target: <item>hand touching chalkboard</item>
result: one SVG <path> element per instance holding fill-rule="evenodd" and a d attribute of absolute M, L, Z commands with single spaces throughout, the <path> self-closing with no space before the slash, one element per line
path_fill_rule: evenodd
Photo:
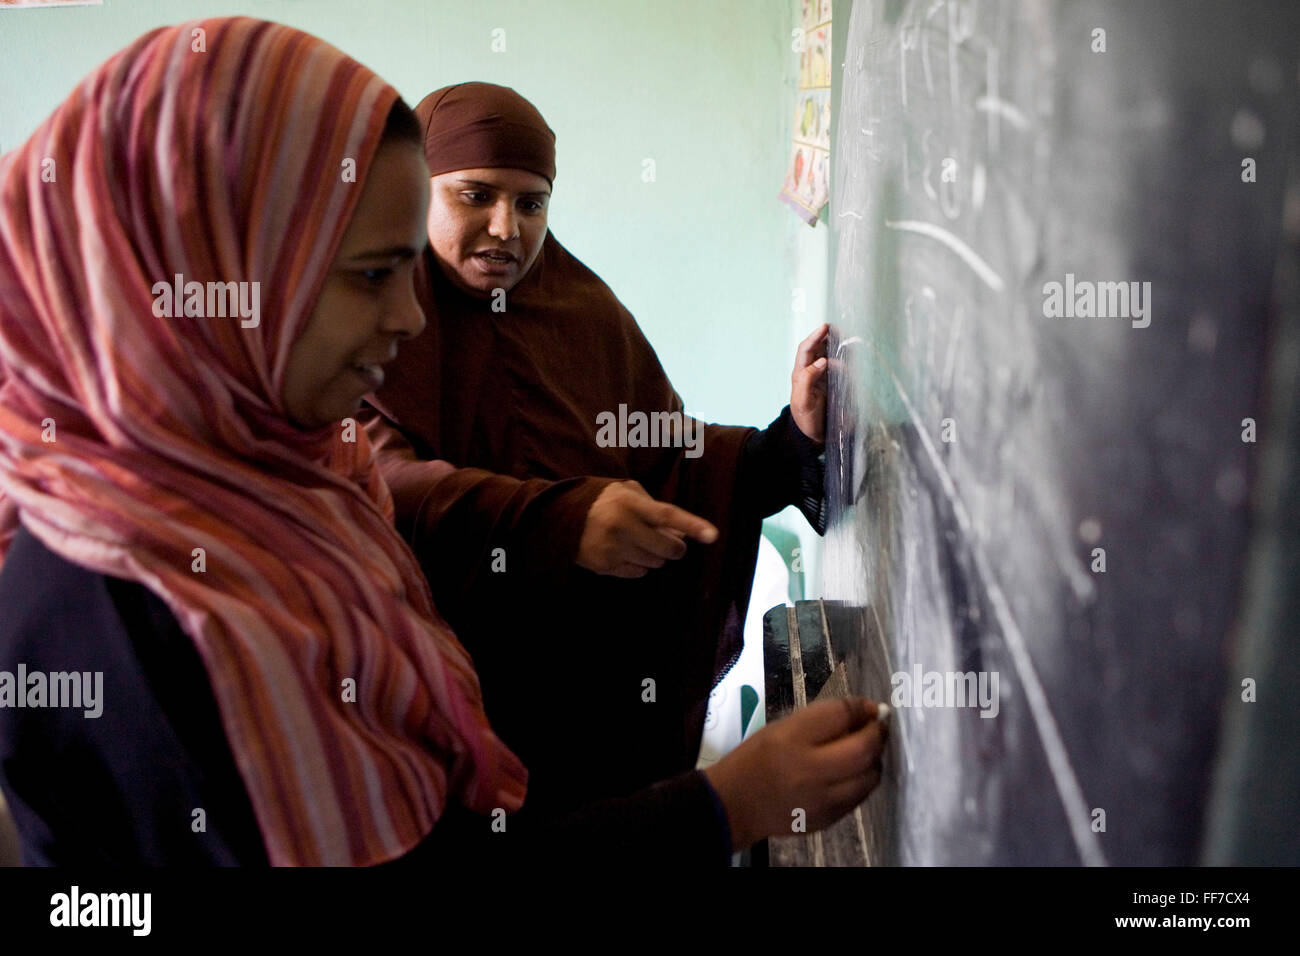
<path fill-rule="evenodd" d="M 822 444 L 825 440 L 826 402 L 826 388 L 828 361 L 826 351 L 830 325 L 823 323 L 799 344 L 792 376 L 791 412 L 796 424 L 807 438 Z"/>

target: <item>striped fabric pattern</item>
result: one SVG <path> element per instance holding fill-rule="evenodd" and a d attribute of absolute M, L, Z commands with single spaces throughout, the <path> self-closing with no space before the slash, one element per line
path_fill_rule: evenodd
<path fill-rule="evenodd" d="M 392 526 L 392 501 L 363 428 L 348 442 L 339 424 L 306 431 L 288 421 L 280 396 L 290 347 L 310 314 L 361 190 L 396 92 L 369 70 L 314 36 L 250 18 L 219 18 L 152 31 L 96 69 L 20 148 L 0 159 L 0 562 L 19 521 L 60 556 L 96 571 L 143 583 L 165 601 L 196 643 L 273 865 L 368 865 L 395 858 L 428 834 L 449 800 L 484 813 L 522 805 L 527 771 L 489 728 L 469 657 L 437 613 L 416 560 Z M 238 317 L 155 317 L 153 287 L 178 275 L 195 282 L 260 282 L 261 322 L 246 329 Z M 206 570 L 195 571 L 197 548 L 205 549 Z M 355 701 L 344 700 L 348 678 L 355 680 Z M 355 183 L 340 172 L 354 159 Z"/>

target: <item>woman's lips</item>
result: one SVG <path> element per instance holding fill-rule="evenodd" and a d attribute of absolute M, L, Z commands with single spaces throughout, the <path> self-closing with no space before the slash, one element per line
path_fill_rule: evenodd
<path fill-rule="evenodd" d="M 476 252 L 470 257 L 479 270 L 488 275 L 506 275 L 517 266 L 517 258 L 508 253 L 484 252 Z"/>

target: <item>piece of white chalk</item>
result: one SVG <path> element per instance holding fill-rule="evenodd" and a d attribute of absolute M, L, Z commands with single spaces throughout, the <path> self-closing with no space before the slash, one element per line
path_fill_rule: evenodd
<path fill-rule="evenodd" d="M 891 718 L 892 710 L 888 704 L 882 703 L 877 704 L 877 720 L 883 724 L 888 724 Z"/>

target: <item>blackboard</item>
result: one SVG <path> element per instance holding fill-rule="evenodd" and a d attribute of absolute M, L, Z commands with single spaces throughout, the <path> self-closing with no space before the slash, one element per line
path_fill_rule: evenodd
<path fill-rule="evenodd" d="M 1256 477 L 1269 423 L 1264 397 L 1272 343 L 1295 302 L 1278 302 L 1277 267 L 1300 233 L 1296 162 L 1300 6 L 1288 3 L 915 2 L 837 2 L 836 120 L 832 155 L 833 369 L 827 482 L 832 502 L 822 589 L 848 635 L 850 687 L 887 701 L 908 675 L 998 675 L 997 706 L 901 706 L 891 739 L 888 832 L 873 835 L 881 864 L 1190 864 L 1201 859 L 1211 783 L 1227 709 L 1242 707 L 1232 645 L 1246 587 Z"/>

